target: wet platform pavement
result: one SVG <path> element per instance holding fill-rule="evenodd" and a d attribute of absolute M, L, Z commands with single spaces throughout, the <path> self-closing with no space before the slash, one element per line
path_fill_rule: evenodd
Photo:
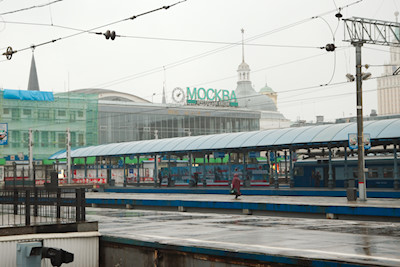
<path fill-rule="evenodd" d="M 102 206 L 115 205 L 123 207 L 128 206 L 132 208 L 155 208 L 167 210 L 193 211 L 210 210 L 221 213 L 227 213 L 232 212 L 250 214 L 258 214 L 288 216 L 299 216 L 300 214 L 307 217 L 324 218 L 329 217 L 339 219 L 361 219 L 391 221 L 400 222 L 400 199 L 396 198 L 368 198 L 367 201 L 348 201 L 346 197 L 291 196 L 244 195 L 236 201 L 232 195 L 226 194 L 192 194 L 144 193 L 110 193 L 98 192 L 92 193 L 88 192 L 86 196 L 86 202 L 89 204 Z"/>
<path fill-rule="evenodd" d="M 105 240 L 113 242 L 157 248 L 179 250 L 185 252 L 203 253 L 209 255 L 237 257 L 241 259 L 277 263 L 284 265 L 329 266 L 400 266 L 400 222 L 384 222 L 314 219 L 280 217 L 237 215 L 228 214 L 157 211 L 124 209 L 94 208 L 87 208 L 87 220 L 94 220 L 99 222 L 99 230 Z M 163 199 L 174 199 L 174 196 L 158 196 Z M 225 198 L 233 200 L 231 196 L 222 196 Z M 196 200 L 202 200 L 202 196 L 197 196 Z M 143 196 L 131 196 L 135 198 Z M 156 196 L 146 196 L 152 198 Z"/>
<path fill-rule="evenodd" d="M 95 206 L 108 205 L 124 209 L 87 208 L 87 219 L 99 221 L 100 232 L 107 241 L 156 248 L 179 250 L 219 256 L 227 255 L 245 259 L 277 263 L 285 265 L 328 266 L 400 266 L 400 198 L 370 198 L 365 201 L 348 202 L 346 197 L 246 195 L 236 201 L 232 195 L 224 194 L 210 194 L 138 193 L 121 193 L 87 192 L 86 202 Z"/>

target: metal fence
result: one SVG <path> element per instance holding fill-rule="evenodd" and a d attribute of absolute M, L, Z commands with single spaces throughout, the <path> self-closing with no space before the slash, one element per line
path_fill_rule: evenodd
<path fill-rule="evenodd" d="M 26 226 L 44 224 L 66 223 L 81 222 L 86 220 L 85 215 L 85 188 L 71 189 L 58 188 L 55 190 L 50 190 L 35 188 L 28 189 L 26 188 L 15 188 L 11 190 L 0 190 L 0 227 L 17 226 Z"/>

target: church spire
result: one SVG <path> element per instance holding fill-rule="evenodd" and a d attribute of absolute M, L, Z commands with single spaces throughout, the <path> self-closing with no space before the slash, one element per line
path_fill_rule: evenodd
<path fill-rule="evenodd" d="M 242 35 L 242 62 L 246 62 L 244 60 L 244 30 L 242 27 L 241 31 Z"/>
<path fill-rule="evenodd" d="M 31 66 L 30 71 L 28 85 L 28 90 L 31 91 L 40 91 L 38 79 L 36 67 L 35 60 L 33 52 L 32 55 Z"/>
<path fill-rule="evenodd" d="M 244 82 L 242 81 L 249 82 L 250 82 L 250 70 L 249 66 L 244 60 L 244 29 L 241 29 L 242 37 L 242 62 L 239 66 L 237 72 L 238 70 L 238 82 Z"/>
<path fill-rule="evenodd" d="M 165 91 L 166 77 L 165 70 L 165 66 L 163 66 L 164 71 L 164 75 L 163 88 L 162 100 L 162 104 L 166 104 L 166 98 Z"/>

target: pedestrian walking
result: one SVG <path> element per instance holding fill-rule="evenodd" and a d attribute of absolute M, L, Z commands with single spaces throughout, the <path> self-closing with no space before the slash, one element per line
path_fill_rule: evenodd
<path fill-rule="evenodd" d="M 194 187 L 197 187 L 198 185 L 198 183 L 199 177 L 197 172 L 195 172 L 194 175 Z"/>
<path fill-rule="evenodd" d="M 236 199 L 240 196 L 241 196 L 240 188 L 240 184 L 241 182 L 239 178 L 239 175 L 236 173 L 235 173 L 232 181 L 231 188 L 231 194 L 235 195 L 235 199 Z"/>

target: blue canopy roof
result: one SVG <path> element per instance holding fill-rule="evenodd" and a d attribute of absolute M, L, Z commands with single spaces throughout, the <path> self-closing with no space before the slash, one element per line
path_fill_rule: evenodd
<path fill-rule="evenodd" d="M 349 133 L 357 133 L 357 123 L 352 123 L 334 124 L 267 130 L 261 131 L 219 134 L 200 136 L 179 137 L 175 138 L 149 140 L 107 144 L 74 149 L 71 153 L 72 158 L 99 156 L 146 155 L 160 153 L 182 153 L 202 151 L 209 151 L 235 149 L 258 149 L 279 147 L 302 146 L 325 146 L 328 144 L 335 144 L 347 142 Z M 390 120 L 366 121 L 364 124 L 364 133 L 370 134 L 371 142 L 382 140 L 400 139 L 400 119 L 388 119 Z M 59 159 L 67 157 L 65 152 L 58 152 L 50 157 L 50 159 Z"/>

